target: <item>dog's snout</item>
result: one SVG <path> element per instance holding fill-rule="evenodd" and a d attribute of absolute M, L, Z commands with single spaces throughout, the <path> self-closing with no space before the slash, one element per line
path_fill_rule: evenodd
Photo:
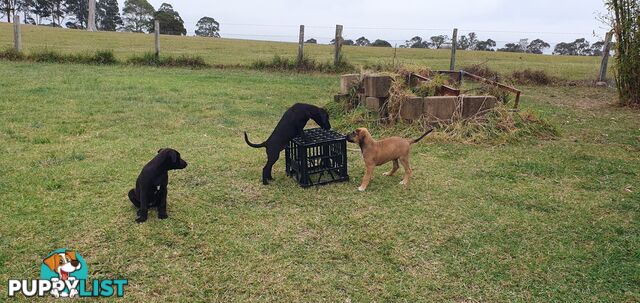
<path fill-rule="evenodd" d="M 76 267 L 81 263 L 77 260 L 73 260 L 70 262 L 72 266 Z"/>

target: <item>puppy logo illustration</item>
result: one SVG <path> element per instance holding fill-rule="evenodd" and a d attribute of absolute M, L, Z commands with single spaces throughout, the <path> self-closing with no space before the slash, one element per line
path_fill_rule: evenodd
<path fill-rule="evenodd" d="M 49 280 L 53 282 L 60 281 L 67 281 L 86 280 L 88 275 L 88 269 L 84 260 L 77 251 L 63 249 L 59 249 L 49 254 L 43 261 L 41 268 L 41 279 Z M 78 295 L 78 289 L 66 289 L 61 292 L 52 290 L 51 294 L 57 297 L 74 297 Z"/>
<path fill-rule="evenodd" d="M 27 298 L 39 297 L 72 298 L 76 297 L 85 298 L 98 298 L 121 297 L 125 296 L 125 286 L 128 285 L 128 280 L 123 278 L 113 279 L 88 279 L 88 265 L 78 251 L 66 249 L 59 249 L 52 252 L 45 257 L 40 264 L 40 275 L 39 279 L 9 279 L 7 283 L 8 297 L 14 297 L 20 294 Z"/>

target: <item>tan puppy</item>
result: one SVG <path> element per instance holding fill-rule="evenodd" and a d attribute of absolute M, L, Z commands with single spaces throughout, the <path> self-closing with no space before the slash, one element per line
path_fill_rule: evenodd
<path fill-rule="evenodd" d="M 399 167 L 399 162 L 401 163 L 405 171 L 404 179 L 399 183 L 405 186 L 409 183 L 409 179 L 413 173 L 409 163 L 409 157 L 411 146 L 421 140 L 430 133 L 433 129 L 428 130 L 419 138 L 414 140 L 397 137 L 391 137 L 378 141 L 374 140 L 369 132 L 366 128 L 358 128 L 346 137 L 347 141 L 358 144 L 360 147 L 366 167 L 366 171 L 358 191 L 365 191 L 373 175 L 375 167 L 382 165 L 393 160 L 393 169 L 383 175 L 392 177 Z"/>

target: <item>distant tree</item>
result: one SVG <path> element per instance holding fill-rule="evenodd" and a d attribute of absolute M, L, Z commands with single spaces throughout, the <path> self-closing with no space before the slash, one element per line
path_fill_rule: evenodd
<path fill-rule="evenodd" d="M 153 28 L 153 20 L 155 11 L 152 5 L 146 0 L 125 0 L 124 4 L 123 13 L 124 30 L 132 32 L 150 32 Z"/>
<path fill-rule="evenodd" d="M 50 16 L 52 20 L 52 24 L 50 24 L 54 27 L 60 27 L 61 23 L 64 18 L 66 9 L 66 4 L 65 0 L 45 0 L 49 3 L 50 3 L 49 7 L 50 11 Z"/>
<path fill-rule="evenodd" d="M 540 39 L 535 39 L 529 43 L 526 49 L 527 54 L 528 53 L 537 54 L 543 54 L 544 49 L 550 48 L 550 45 L 544 41 Z"/>
<path fill-rule="evenodd" d="M 219 22 L 217 22 L 214 18 L 205 16 L 200 19 L 197 23 L 195 33 L 197 36 L 219 38 L 220 36 L 219 32 L 220 28 Z"/>
<path fill-rule="evenodd" d="M 36 19 L 37 24 L 42 24 L 42 20 L 43 18 L 47 18 L 51 16 L 51 3 L 47 0 L 34 0 L 30 12 L 34 14 L 36 16 L 37 20 Z"/>
<path fill-rule="evenodd" d="M 404 47 L 409 48 L 430 48 L 431 44 L 431 43 L 425 40 L 423 40 L 420 36 L 416 36 L 406 41 Z"/>
<path fill-rule="evenodd" d="M 343 40 L 342 43 L 342 45 L 346 45 L 351 46 L 355 45 L 354 41 L 350 39 L 346 39 L 348 40 Z"/>
<path fill-rule="evenodd" d="M 118 1 L 116 0 L 100 0 L 96 5 L 96 14 L 97 28 L 102 31 L 115 31 L 119 28 L 123 26 L 123 21 L 120 15 Z"/>
<path fill-rule="evenodd" d="M 70 28 L 79 29 L 83 29 L 87 27 L 88 13 L 88 0 L 66 0 L 66 6 L 65 11 L 71 20 L 66 23 L 66 27 Z"/>
<path fill-rule="evenodd" d="M 392 47 L 392 45 L 388 42 L 384 40 L 378 39 L 371 43 L 371 46 L 378 47 Z"/>
<path fill-rule="evenodd" d="M 593 43 L 590 48 L 590 55 L 593 56 L 602 56 L 603 54 L 603 50 L 605 42 L 603 41 L 600 41 Z"/>
<path fill-rule="evenodd" d="M 317 40 L 313 38 L 309 39 L 306 41 L 304 42 L 307 44 L 317 44 Z"/>
<path fill-rule="evenodd" d="M 499 52 L 524 52 L 525 50 L 520 43 L 508 43 L 502 48 L 498 49 Z"/>
<path fill-rule="evenodd" d="M 494 40 L 490 39 L 489 39 L 485 41 L 478 41 L 475 47 L 476 50 L 481 51 L 495 51 L 494 47 L 496 46 L 496 42 Z"/>
<path fill-rule="evenodd" d="M 31 16 L 31 10 L 34 5 L 34 0 L 0 0 L 0 16 L 7 13 L 7 7 L 12 8 L 12 14 L 7 16 L 9 17 L 8 20 L 14 15 L 18 15 L 22 12 L 22 19 L 25 24 L 33 24 L 34 20 Z"/>
<path fill-rule="evenodd" d="M 159 21 L 160 25 L 160 33 L 170 35 L 186 35 L 186 29 L 184 26 L 184 22 L 177 11 L 175 11 L 171 5 L 167 3 L 163 3 L 158 10 L 154 15 L 154 19 Z"/>
<path fill-rule="evenodd" d="M 468 50 L 475 49 L 477 42 L 478 44 L 477 36 L 473 31 L 466 36 L 462 36 L 458 38 L 457 45 L 457 49 L 464 50 Z"/>
<path fill-rule="evenodd" d="M 6 16 L 7 20 L 7 22 L 11 22 L 13 15 L 16 13 L 20 0 L 0 0 L 0 11 Z"/>
<path fill-rule="evenodd" d="M 445 35 L 441 35 L 437 36 L 433 36 L 429 39 L 431 40 L 431 45 L 432 45 L 437 49 L 438 49 L 442 48 L 443 44 L 447 43 L 449 41 L 449 37 Z"/>
<path fill-rule="evenodd" d="M 555 46 L 553 54 L 560 55 L 584 56 L 591 55 L 591 47 L 589 42 L 584 38 L 574 40 L 576 41 L 569 43 L 560 43 Z"/>
<path fill-rule="evenodd" d="M 357 39 L 356 38 L 355 44 L 358 46 L 368 46 L 370 45 L 370 41 L 363 36 Z"/>

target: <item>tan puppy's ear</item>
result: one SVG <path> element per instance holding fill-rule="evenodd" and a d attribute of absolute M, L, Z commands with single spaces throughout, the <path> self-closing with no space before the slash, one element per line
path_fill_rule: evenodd
<path fill-rule="evenodd" d="M 69 255 L 70 260 L 77 260 L 76 256 L 76 252 L 74 251 L 66 251 L 65 253 L 68 257 Z"/>
<path fill-rule="evenodd" d="M 43 260 L 43 263 L 50 269 L 55 272 L 58 265 L 60 256 L 58 254 L 54 254 Z"/>

